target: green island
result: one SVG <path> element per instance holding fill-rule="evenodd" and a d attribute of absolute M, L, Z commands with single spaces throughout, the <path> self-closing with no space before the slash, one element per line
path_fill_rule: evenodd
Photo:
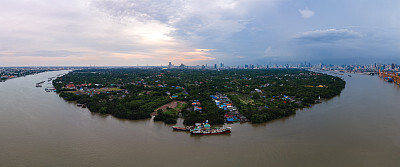
<path fill-rule="evenodd" d="M 104 114 L 110 114 L 118 118 L 130 119 L 134 120 L 149 118 L 153 115 L 155 121 L 163 121 L 169 124 L 175 124 L 178 117 L 183 117 L 185 125 L 192 125 L 196 122 L 203 122 L 208 119 L 212 124 L 222 124 L 226 122 L 247 121 L 254 123 L 261 123 L 295 114 L 297 109 L 309 107 L 323 99 L 331 98 L 340 94 L 345 85 L 345 81 L 338 77 L 331 76 L 302 69 L 259 69 L 255 70 L 245 69 L 203 70 L 186 69 L 182 70 L 174 69 L 147 69 L 125 68 L 117 68 L 113 69 L 94 69 L 76 70 L 52 81 L 59 96 L 69 101 L 74 101 L 86 107 L 92 112 Z"/>

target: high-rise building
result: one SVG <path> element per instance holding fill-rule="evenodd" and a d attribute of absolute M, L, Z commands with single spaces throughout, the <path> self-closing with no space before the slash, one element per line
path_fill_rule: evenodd
<path fill-rule="evenodd" d="M 173 66 L 171 62 L 169 62 L 168 68 L 171 69 L 173 68 Z"/>
<path fill-rule="evenodd" d="M 183 64 L 182 64 L 178 67 L 181 69 L 185 69 L 186 66 Z"/>

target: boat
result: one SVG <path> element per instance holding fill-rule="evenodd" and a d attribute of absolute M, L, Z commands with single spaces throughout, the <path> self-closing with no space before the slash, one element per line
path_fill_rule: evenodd
<path fill-rule="evenodd" d="M 42 87 L 42 84 L 46 81 L 43 81 L 36 83 L 36 87 Z"/>
<path fill-rule="evenodd" d="M 353 76 L 349 75 L 347 76 L 351 77 Z"/>
<path fill-rule="evenodd" d="M 191 134 L 196 135 L 209 135 L 224 134 L 231 133 L 231 128 L 229 127 L 225 127 L 227 128 L 221 128 L 209 129 L 205 129 L 195 130 L 191 131 Z"/>
<path fill-rule="evenodd" d="M 393 78 L 391 77 L 385 77 L 384 80 L 388 82 L 393 82 Z"/>
<path fill-rule="evenodd" d="M 226 123 L 222 128 L 211 128 L 210 123 L 209 125 L 207 120 L 206 123 L 199 126 L 197 126 L 198 124 L 189 132 L 193 135 L 211 135 L 224 134 L 231 133 L 231 127 L 227 126 L 226 127 Z"/>
<path fill-rule="evenodd" d="M 48 87 L 44 89 L 46 90 L 44 91 L 49 92 L 56 92 L 56 89 L 51 87 Z"/>
<path fill-rule="evenodd" d="M 190 131 L 192 127 L 188 126 L 187 127 L 183 127 L 173 126 L 173 128 L 172 126 L 173 130 L 180 131 Z"/>

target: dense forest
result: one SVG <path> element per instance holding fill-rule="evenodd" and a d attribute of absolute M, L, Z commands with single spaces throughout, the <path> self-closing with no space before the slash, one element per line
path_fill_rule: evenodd
<path fill-rule="evenodd" d="M 340 78 L 300 69 L 278 69 L 256 70 L 233 69 L 227 70 L 176 70 L 120 68 L 121 69 L 92 69 L 75 71 L 54 80 L 53 84 L 60 96 L 67 100 L 86 105 L 90 111 L 105 114 L 110 114 L 118 118 L 135 119 L 149 118 L 151 113 L 156 112 L 155 121 L 164 121 L 168 123 L 175 123 L 178 113 L 172 108 L 165 112 L 156 109 L 175 100 L 183 101 L 190 104 L 194 101 L 201 102 L 201 111 L 194 110 L 193 105 L 187 105 L 179 112 L 184 119 L 184 124 L 191 124 L 208 120 L 214 124 L 221 124 L 225 122 L 224 115 L 226 111 L 218 107 L 210 96 L 218 92 L 229 97 L 240 112 L 254 123 L 259 123 L 295 114 L 296 109 L 310 106 L 318 102 L 320 98 L 330 98 L 340 94 L 341 90 L 345 87 L 345 81 Z"/>

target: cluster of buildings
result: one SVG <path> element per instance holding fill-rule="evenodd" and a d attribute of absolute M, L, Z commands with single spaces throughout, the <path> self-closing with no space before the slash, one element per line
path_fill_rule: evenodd
<path fill-rule="evenodd" d="M 268 65 L 264 64 L 248 64 L 240 65 L 228 66 L 223 63 L 217 64 L 205 64 L 201 65 L 189 66 L 182 64 L 178 65 L 180 66 L 176 66 L 170 62 L 169 62 L 167 66 L 162 66 L 164 65 L 158 66 L 138 66 L 138 68 L 147 68 L 145 69 L 154 68 L 160 68 L 160 67 L 165 70 L 170 69 L 198 69 L 202 70 L 206 69 L 210 70 L 231 69 L 259 69 L 280 68 L 312 68 L 311 63 L 308 62 L 295 64 L 273 64 L 269 63 Z"/>
<path fill-rule="evenodd" d="M 105 93 L 115 92 L 119 92 L 123 93 L 125 90 L 125 93 L 127 93 L 126 90 L 119 89 L 107 88 L 97 88 L 99 89 L 95 88 L 83 87 L 81 88 L 74 93 L 77 95 L 87 95 L 92 96 L 96 94 Z"/>
<path fill-rule="evenodd" d="M 84 84 L 76 84 L 76 85 L 72 83 L 70 83 L 64 86 L 66 87 L 63 88 L 70 89 L 75 89 L 82 90 L 86 87 L 91 86 L 93 85 L 91 83 L 87 84 L 86 83 Z M 96 86 L 100 86 L 99 84 L 95 84 Z"/>
<path fill-rule="evenodd" d="M 354 73 L 362 73 L 371 72 L 376 73 L 380 71 L 391 71 L 396 72 L 400 71 L 400 65 L 392 63 L 393 64 L 380 64 L 375 63 L 371 64 L 359 65 L 352 64 L 354 65 L 341 65 L 321 64 L 317 64 L 312 66 L 313 69 L 315 69 L 327 71 L 340 71 Z"/>
<path fill-rule="evenodd" d="M 56 70 L 56 68 L 52 68 L 36 67 L 0 67 L 0 81 L 3 81 L 14 78 L 38 73 L 46 71 L 55 70 Z"/>
<path fill-rule="evenodd" d="M 199 100 L 195 100 L 192 102 L 193 110 L 196 111 L 202 112 L 201 102 L 200 104 Z"/>
<path fill-rule="evenodd" d="M 188 67 L 189 66 L 187 66 L 183 64 L 182 64 L 178 66 L 174 66 L 170 61 L 166 69 L 184 69 Z"/>
<path fill-rule="evenodd" d="M 17 77 L 14 75 L 1 75 L 0 78 L 0 80 L 4 80 L 11 79 Z"/>
<path fill-rule="evenodd" d="M 295 96 L 291 96 L 283 95 L 281 99 L 285 101 L 284 102 L 286 105 L 286 101 L 295 102 L 296 101 L 296 97 Z"/>
<path fill-rule="evenodd" d="M 292 68 L 312 69 L 333 70 L 331 69 L 338 70 L 342 70 L 348 72 L 378 72 L 379 70 L 394 71 L 400 71 L 400 65 L 392 63 L 393 64 L 377 64 L 377 63 L 361 65 L 343 65 L 321 64 L 323 63 L 317 64 L 312 64 L 309 62 L 290 64 L 250 64 L 238 65 L 228 66 L 223 63 L 217 64 L 207 64 L 191 66 L 187 66 L 183 64 L 178 66 L 174 66 L 170 61 L 168 66 L 161 66 L 164 69 L 207 69 L 211 70 L 230 69 L 273 69 L 280 68 L 278 69 L 287 68 L 285 69 Z M 160 66 L 156 66 L 152 66 L 152 68 L 160 68 Z"/>
<path fill-rule="evenodd" d="M 239 122 L 237 121 L 244 122 L 249 121 L 245 116 L 241 115 L 236 106 L 234 106 L 232 101 L 226 96 L 222 94 L 217 92 L 216 95 L 212 95 L 210 96 L 214 101 L 217 107 L 226 111 L 224 116 L 227 123 L 228 122 Z"/>
<path fill-rule="evenodd" d="M 102 87 L 104 88 L 97 88 L 91 87 L 92 85 L 91 83 L 87 84 L 77 84 L 69 83 L 64 86 L 63 89 L 68 89 L 74 91 L 74 94 L 79 95 L 87 95 L 92 96 L 96 94 L 105 93 L 116 92 L 120 92 L 125 91 L 125 93 L 129 93 L 127 91 L 122 89 L 116 88 Z M 101 86 L 103 85 L 97 84 L 93 84 L 97 87 Z"/>

